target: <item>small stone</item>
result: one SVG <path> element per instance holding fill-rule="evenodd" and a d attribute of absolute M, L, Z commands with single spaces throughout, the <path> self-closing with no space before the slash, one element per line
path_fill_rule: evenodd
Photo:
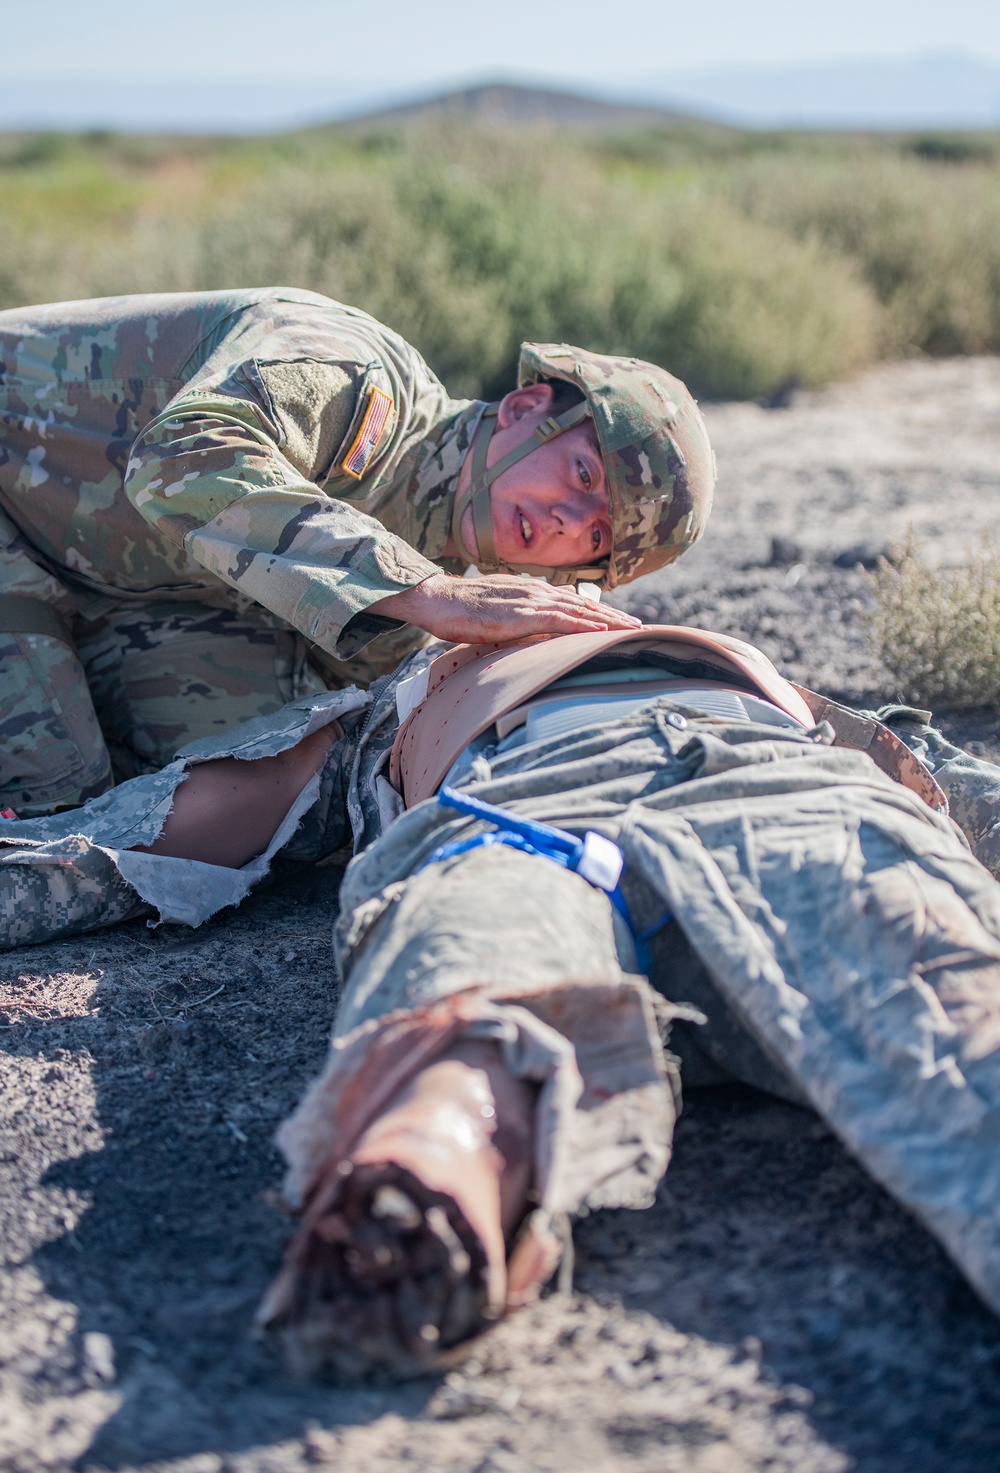
<path fill-rule="evenodd" d="M 82 1338 L 82 1355 L 85 1378 L 111 1384 L 115 1378 L 115 1367 L 113 1341 L 109 1335 L 99 1332 L 86 1332 Z"/>
<path fill-rule="evenodd" d="M 893 549 L 887 545 L 879 542 L 866 541 L 849 546 L 833 557 L 833 566 L 843 569 L 853 569 L 859 566 L 868 571 L 874 570 L 883 558 L 892 562 Z"/>
<path fill-rule="evenodd" d="M 803 548 L 791 538 L 775 536 L 771 540 L 770 553 L 768 561 L 771 567 L 791 567 L 802 562 L 803 558 Z"/>

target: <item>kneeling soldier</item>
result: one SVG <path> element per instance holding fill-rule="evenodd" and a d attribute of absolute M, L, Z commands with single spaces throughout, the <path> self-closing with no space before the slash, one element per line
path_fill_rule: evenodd
<path fill-rule="evenodd" d="M 368 315 L 308 292 L 280 288 L 66 303 L 0 312 L 0 804 L 25 817 L 55 812 L 106 791 L 115 779 L 160 768 L 187 742 L 219 734 L 302 695 L 390 671 L 427 634 L 458 642 L 633 627 L 631 616 L 580 599 L 575 583 L 613 587 L 673 560 L 700 535 L 710 510 L 714 471 L 702 418 L 684 386 L 657 366 L 556 345 L 524 345 L 517 386 L 496 405 L 452 399 L 414 349 Z M 464 579 L 470 565 L 493 577 Z"/>

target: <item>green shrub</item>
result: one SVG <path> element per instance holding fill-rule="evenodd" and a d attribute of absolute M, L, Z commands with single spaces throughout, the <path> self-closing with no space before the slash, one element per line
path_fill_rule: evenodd
<path fill-rule="evenodd" d="M 871 625 L 882 661 L 897 680 L 901 696 L 921 706 L 957 709 L 1000 705 L 1000 555 L 991 548 L 972 558 L 966 567 L 930 569 L 911 545 L 896 567 L 883 560 L 872 577 L 875 596 Z"/>
<path fill-rule="evenodd" d="M 802 239 L 815 241 L 855 262 L 883 307 L 880 350 L 885 357 L 916 349 L 935 354 L 973 353 L 1000 350 L 1000 170 L 969 164 L 961 169 L 888 154 L 859 151 L 849 157 L 757 159 L 729 175 L 727 193 L 742 210 Z"/>
<path fill-rule="evenodd" d="M 366 307 L 416 344 L 456 394 L 496 396 L 510 385 L 521 340 L 564 340 L 661 361 L 705 395 L 768 398 L 790 383 L 816 384 L 844 376 L 876 358 L 916 350 L 938 353 L 1000 350 L 1000 163 L 989 162 L 989 148 L 927 158 L 919 140 L 846 141 L 835 135 L 742 135 L 737 130 L 684 128 L 601 139 L 542 132 L 481 133 L 464 126 L 361 134 L 330 129 L 255 141 L 100 138 L 0 141 L 0 306 L 110 293 L 285 284 L 307 287 Z"/>
<path fill-rule="evenodd" d="M 981 136 L 944 132 L 919 135 L 904 142 L 904 151 L 922 159 L 938 163 L 963 164 L 974 162 L 996 163 L 997 155 L 996 139 L 992 136 Z"/>
<path fill-rule="evenodd" d="M 647 355 L 668 365 L 700 391 L 714 397 L 765 398 L 787 384 L 815 385 L 846 375 L 875 357 L 878 307 L 852 266 L 811 240 L 798 241 L 782 230 L 746 217 L 725 201 L 695 198 L 665 224 L 665 245 L 681 285 L 675 302 L 642 343 Z"/>
<path fill-rule="evenodd" d="M 728 203 L 688 187 L 655 191 L 602 175 L 564 146 L 510 145 L 499 155 L 481 138 L 458 145 L 413 147 L 381 158 L 378 167 L 283 165 L 260 183 L 199 223 L 147 220 L 105 253 L 92 276 L 95 291 L 203 289 L 282 282 L 311 289 L 364 306 L 416 344 L 455 393 L 493 397 L 511 385 L 522 340 L 566 340 L 603 351 L 629 353 L 659 361 L 687 379 L 696 391 L 716 396 L 766 396 L 790 380 L 813 385 L 845 374 L 873 357 L 877 332 L 875 301 L 848 261 L 744 215 Z"/>

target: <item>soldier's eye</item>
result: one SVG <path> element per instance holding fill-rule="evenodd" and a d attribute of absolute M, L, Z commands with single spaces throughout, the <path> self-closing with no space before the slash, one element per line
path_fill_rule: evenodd
<path fill-rule="evenodd" d="M 595 554 L 600 554 L 603 543 L 603 532 L 600 526 L 595 526 L 592 535 L 593 546 Z"/>
<path fill-rule="evenodd" d="M 581 461 L 578 465 L 580 480 L 585 490 L 591 490 L 593 487 L 593 479 L 589 469 L 585 463 Z"/>

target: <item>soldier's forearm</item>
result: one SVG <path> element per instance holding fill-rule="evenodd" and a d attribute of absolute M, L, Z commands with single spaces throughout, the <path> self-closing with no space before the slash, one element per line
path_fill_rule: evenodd
<path fill-rule="evenodd" d="M 359 640 L 357 627 L 342 648 L 339 642 L 348 624 L 384 597 L 395 595 L 439 571 L 433 564 L 376 520 L 347 502 L 327 495 L 300 474 L 249 415 L 226 414 L 214 403 L 158 419 L 135 445 L 125 481 L 129 499 L 151 527 L 159 546 L 163 538 L 181 548 L 195 567 L 201 568 L 278 615 L 337 658 L 349 658 L 380 631 L 378 626 Z"/>

